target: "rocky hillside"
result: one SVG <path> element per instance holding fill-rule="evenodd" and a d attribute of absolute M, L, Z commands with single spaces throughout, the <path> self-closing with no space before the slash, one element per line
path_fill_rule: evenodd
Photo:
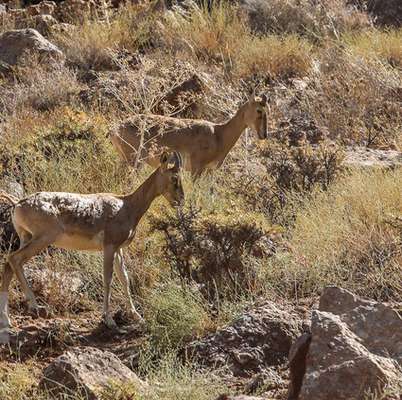
<path fill-rule="evenodd" d="M 124 254 L 134 304 L 146 321 L 144 326 L 134 323 L 126 308 L 126 296 L 117 278 L 112 285 L 112 306 L 117 328 L 109 329 L 102 323 L 102 254 L 61 250 L 50 247 L 24 265 L 26 277 L 45 313 L 32 316 L 15 277 L 10 286 L 9 308 L 12 330 L 0 325 L 0 400 L 94 399 L 99 400 L 297 400 L 400 400 L 402 391 L 401 327 L 402 281 L 402 10 L 400 1 L 332 0 L 144 1 L 92 0 L 36 1 L 0 0 L 0 194 L 0 242 L 0 259 L 20 246 L 11 221 L 12 202 L 37 191 L 130 193 L 153 172 L 140 158 L 136 169 L 121 159 L 110 140 L 110 132 L 125 119 L 154 114 L 222 123 L 232 117 L 251 94 L 267 97 L 267 139 L 261 141 L 254 129 L 246 129 L 219 169 L 194 181 L 188 173 L 183 173 L 185 204 L 177 214 L 162 197 L 153 203 L 138 227 L 135 238 Z"/>

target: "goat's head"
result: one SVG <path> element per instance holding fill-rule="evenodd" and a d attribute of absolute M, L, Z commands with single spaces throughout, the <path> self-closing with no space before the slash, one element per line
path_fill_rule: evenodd
<path fill-rule="evenodd" d="M 256 96 L 253 92 L 245 106 L 244 110 L 245 114 L 245 121 L 248 127 L 254 129 L 258 135 L 259 139 L 266 139 L 268 135 L 267 130 L 267 97 L 264 93 L 262 96 Z"/>
<path fill-rule="evenodd" d="M 177 152 L 163 152 L 160 157 L 160 170 L 162 182 L 161 183 L 162 194 L 170 204 L 172 207 L 176 207 L 182 205 L 184 201 L 184 192 L 182 184 L 181 174 L 182 166 L 182 159 L 181 155 Z"/>

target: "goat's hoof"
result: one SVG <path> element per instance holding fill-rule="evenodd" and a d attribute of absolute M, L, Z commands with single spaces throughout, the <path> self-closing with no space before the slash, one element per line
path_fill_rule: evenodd
<path fill-rule="evenodd" d="M 103 322 L 106 327 L 112 330 L 117 330 L 118 328 L 117 324 L 116 323 L 112 317 L 108 316 L 109 317 L 104 316 L 103 318 Z"/>

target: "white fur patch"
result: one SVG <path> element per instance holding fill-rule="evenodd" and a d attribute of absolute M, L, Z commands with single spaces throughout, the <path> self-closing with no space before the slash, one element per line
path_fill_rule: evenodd
<path fill-rule="evenodd" d="M 106 197 L 95 194 L 84 195 L 80 194 L 59 192 L 39 192 L 26 199 L 23 203 L 48 215 L 52 215 L 58 217 L 64 215 L 69 215 L 89 221 L 100 219 L 106 212 L 109 217 L 113 217 L 120 211 L 123 206 L 123 200 L 111 196 Z"/>

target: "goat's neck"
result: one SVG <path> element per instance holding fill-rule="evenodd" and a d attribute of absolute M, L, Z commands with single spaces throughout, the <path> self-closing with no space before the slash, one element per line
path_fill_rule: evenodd
<path fill-rule="evenodd" d="M 161 194 L 160 188 L 158 187 L 157 180 L 159 173 L 159 168 L 146 180 L 142 184 L 137 190 L 130 194 L 124 197 L 124 201 L 126 202 L 127 206 L 130 210 L 130 214 L 133 219 L 135 225 L 146 212 L 155 198 Z"/>
<path fill-rule="evenodd" d="M 218 134 L 222 147 L 225 153 L 229 152 L 230 150 L 235 144 L 243 132 L 247 127 L 245 120 L 245 114 L 244 105 L 239 108 L 239 109 L 236 113 L 230 120 L 223 124 L 218 126 Z"/>

